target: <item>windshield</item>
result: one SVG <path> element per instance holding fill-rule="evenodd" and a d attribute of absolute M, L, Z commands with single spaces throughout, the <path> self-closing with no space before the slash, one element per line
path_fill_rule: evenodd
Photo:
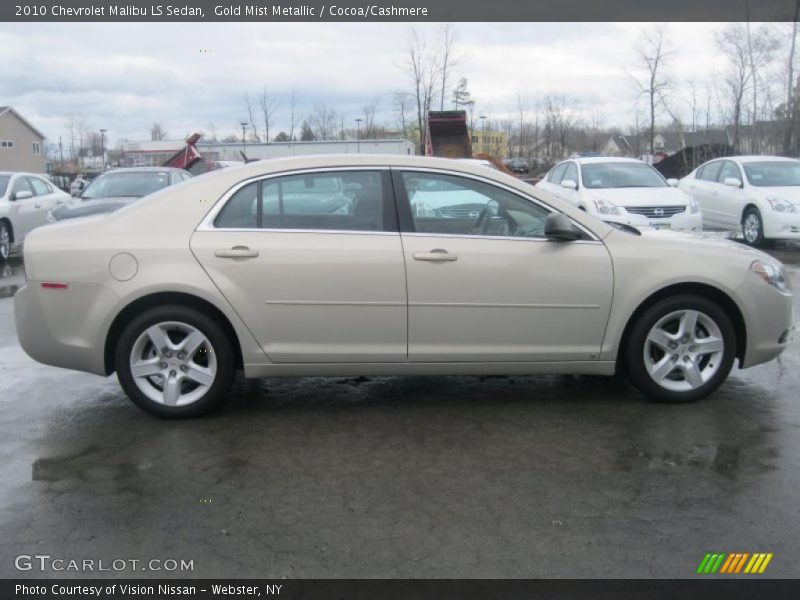
<path fill-rule="evenodd" d="M 10 180 L 10 176 L 0 176 L 0 197 L 4 196 L 7 189 L 8 184 Z"/>
<path fill-rule="evenodd" d="M 800 186 L 800 162 L 781 161 L 765 162 L 758 162 L 744 163 L 744 169 L 748 180 L 751 185 L 761 187 Z"/>
<path fill-rule="evenodd" d="M 94 180 L 80 196 L 84 199 L 91 199 L 105 197 L 140 197 L 145 196 L 168 186 L 169 174 L 165 172 L 121 172 L 119 173 L 107 173 Z"/>
<path fill-rule="evenodd" d="M 592 189 L 607 188 L 656 187 L 668 187 L 667 181 L 652 167 L 643 163 L 620 163 L 599 163 L 582 165 L 582 179 L 584 187 Z"/>

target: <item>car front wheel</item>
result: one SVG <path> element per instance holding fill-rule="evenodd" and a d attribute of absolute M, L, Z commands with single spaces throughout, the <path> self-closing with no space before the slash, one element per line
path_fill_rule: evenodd
<path fill-rule="evenodd" d="M 763 223 L 760 212 L 755 208 L 749 208 L 744 214 L 742 221 L 742 231 L 745 242 L 749 245 L 756 247 L 764 245 Z"/>
<path fill-rule="evenodd" d="M 6 262 L 8 259 L 10 254 L 11 238 L 10 228 L 6 222 L 0 222 L 0 263 Z"/>
<path fill-rule="evenodd" d="M 703 398 L 718 388 L 728 375 L 732 367 L 736 350 L 734 327 L 726 312 L 715 303 L 699 296 L 685 295 L 661 300 L 645 311 L 635 323 L 628 338 L 625 355 L 629 376 L 636 387 L 648 397 L 659 402 L 673 403 L 690 402 Z"/>
<path fill-rule="evenodd" d="M 177 306 L 165 306 L 147 310 L 130 321 L 121 334 L 115 355 L 115 363 L 119 381 L 129 398 L 142 409 L 162 417 L 183 418 L 199 416 L 213 409 L 222 402 L 233 380 L 235 366 L 231 344 L 223 329 L 213 320 L 194 309 Z"/>

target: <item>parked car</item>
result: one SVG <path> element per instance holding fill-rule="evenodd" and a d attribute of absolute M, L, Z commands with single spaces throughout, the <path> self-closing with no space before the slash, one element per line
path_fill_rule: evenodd
<path fill-rule="evenodd" d="M 191 174 L 182 169 L 159 167 L 137 167 L 116 169 L 105 173 L 92 181 L 79 196 L 53 209 L 47 217 L 47 221 L 52 223 L 68 219 L 112 212 L 129 204 L 149 194 L 191 178 Z"/>
<path fill-rule="evenodd" d="M 99 173 L 89 173 L 87 174 L 79 173 L 72 181 L 69 186 L 69 191 L 72 196 L 79 196 L 83 191 L 95 178 L 99 176 Z"/>
<path fill-rule="evenodd" d="M 800 240 L 800 160 L 773 156 L 737 156 L 712 160 L 702 165 L 681 180 L 679 187 L 692 196 L 701 208 L 705 224 L 711 227 L 741 233 L 747 243 L 753 246 L 765 245 L 774 240 Z"/>
<path fill-rule="evenodd" d="M 6 261 L 12 250 L 22 245 L 27 234 L 35 228 L 46 223 L 48 212 L 57 205 L 69 199 L 70 196 L 56 187 L 41 175 L 19 172 L 0 172 L 0 262 Z"/>
<path fill-rule="evenodd" d="M 587 212 L 607 221 L 614 221 L 634 226 L 649 226 L 659 229 L 670 229 L 692 232 L 702 232 L 702 217 L 699 206 L 690 196 L 675 187 L 677 180 L 667 180 L 653 167 L 635 159 L 599 157 L 583 157 L 564 161 L 556 165 L 536 186 Z"/>
<path fill-rule="evenodd" d="M 522 158 L 512 158 L 505 163 L 508 169 L 515 173 L 522 174 L 528 174 L 530 170 L 530 166 L 526 160 Z"/>
<path fill-rule="evenodd" d="M 622 368 L 640 390 L 655 401 L 682 402 L 700 399 L 719 387 L 737 359 L 743 369 L 773 359 L 785 349 L 792 321 L 792 297 L 780 262 L 759 251 L 726 240 L 605 223 L 574 206 L 500 172 L 453 160 L 406 156 L 337 155 L 278 159 L 229 168 L 157 192 L 104 217 L 72 220 L 35 230 L 24 245 L 27 283 L 15 296 L 16 327 L 21 345 L 30 356 L 43 363 L 105 376 L 115 371 L 125 392 L 140 408 L 168 418 L 200 415 L 222 402 L 238 368 L 246 377 L 435 374 L 612 374 Z M 412 188 L 447 195 L 452 203 L 482 204 L 478 215 L 414 214 Z M 282 202 L 290 191 L 295 200 Z"/>

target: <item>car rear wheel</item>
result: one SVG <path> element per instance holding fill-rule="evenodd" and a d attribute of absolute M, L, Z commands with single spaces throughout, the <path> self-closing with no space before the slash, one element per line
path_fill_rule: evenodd
<path fill-rule="evenodd" d="M 715 303 L 699 296 L 685 295 L 661 300 L 645 311 L 633 326 L 625 351 L 626 365 L 631 380 L 639 390 L 654 401 L 670 403 L 692 402 L 703 398 L 719 387 L 731 370 L 735 356 L 735 333 L 730 317 Z"/>
<path fill-rule="evenodd" d="M 134 403 L 146 411 L 166 418 L 183 418 L 199 416 L 211 410 L 221 403 L 232 383 L 235 368 L 231 343 L 220 326 L 207 316 L 193 309 L 177 306 L 151 308 L 136 317 L 123 329 L 115 354 L 115 364 L 121 386 Z"/>
<path fill-rule="evenodd" d="M 0 222 L 0 263 L 5 262 L 8 260 L 10 254 L 11 242 L 11 234 L 9 225 L 5 222 Z"/>
<path fill-rule="evenodd" d="M 756 247 L 760 247 L 765 243 L 763 231 L 763 222 L 759 210 L 755 208 L 749 208 L 744 214 L 742 221 L 742 231 L 745 242 L 749 245 Z"/>

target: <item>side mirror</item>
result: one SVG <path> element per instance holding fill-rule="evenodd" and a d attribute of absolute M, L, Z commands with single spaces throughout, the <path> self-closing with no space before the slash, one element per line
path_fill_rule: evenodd
<path fill-rule="evenodd" d="M 724 179 L 723 183 L 727 186 L 741 188 L 742 186 L 742 182 L 739 178 L 733 177 L 728 177 Z"/>
<path fill-rule="evenodd" d="M 678 183 L 678 179 L 674 178 L 668 178 L 667 181 L 668 185 L 672 187 L 677 187 L 679 182 Z"/>
<path fill-rule="evenodd" d="M 26 190 L 22 190 L 13 194 L 12 199 L 12 200 L 16 201 L 17 200 L 21 200 L 33 197 L 33 195 L 31 191 Z"/>
<path fill-rule="evenodd" d="M 581 237 L 580 231 L 574 226 L 572 222 L 565 214 L 558 212 L 553 212 L 547 216 L 545 224 L 545 237 L 552 240 L 559 241 L 575 241 Z"/>
<path fill-rule="evenodd" d="M 573 180 L 562 180 L 560 184 L 562 188 L 573 190 L 577 190 L 578 186 L 576 182 Z"/>

